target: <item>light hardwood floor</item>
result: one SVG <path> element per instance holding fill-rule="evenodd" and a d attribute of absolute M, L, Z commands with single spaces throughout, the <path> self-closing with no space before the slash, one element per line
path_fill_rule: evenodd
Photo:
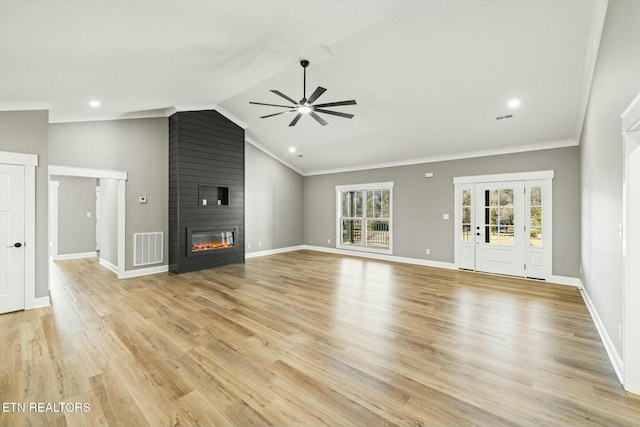
<path fill-rule="evenodd" d="M 247 260 L 245 264 L 180 275 L 162 274 L 120 281 L 93 259 L 62 261 L 52 265 L 52 307 L 0 316 L 0 400 L 5 403 L 88 403 L 90 412 L 0 412 L 0 426 L 38 425 L 71 426 L 252 426 L 275 425 L 315 426 L 440 425 L 520 425 L 553 426 L 640 425 L 640 399 L 624 394 L 577 288 L 525 280 L 399 264 L 304 251 Z"/>

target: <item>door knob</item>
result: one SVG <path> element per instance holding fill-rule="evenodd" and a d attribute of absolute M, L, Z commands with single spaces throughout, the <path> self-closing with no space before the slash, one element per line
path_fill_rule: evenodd
<path fill-rule="evenodd" d="M 17 242 L 14 244 L 6 247 L 8 248 L 17 247 L 15 248 L 20 248 L 22 245 L 22 243 L 18 242 Z"/>

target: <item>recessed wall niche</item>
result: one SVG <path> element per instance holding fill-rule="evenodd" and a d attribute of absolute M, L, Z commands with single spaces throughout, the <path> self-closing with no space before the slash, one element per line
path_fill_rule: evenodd
<path fill-rule="evenodd" d="M 180 273 L 244 262 L 244 130 L 215 110 L 174 113 L 169 119 L 169 268 L 171 272 Z"/>

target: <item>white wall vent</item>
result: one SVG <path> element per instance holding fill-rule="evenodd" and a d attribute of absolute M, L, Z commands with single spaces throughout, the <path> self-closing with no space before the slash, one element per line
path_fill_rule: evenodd
<path fill-rule="evenodd" d="M 151 232 L 149 233 L 134 233 L 133 237 L 134 239 L 133 253 L 134 253 L 133 265 L 138 266 L 162 263 L 163 261 L 163 232 Z"/>

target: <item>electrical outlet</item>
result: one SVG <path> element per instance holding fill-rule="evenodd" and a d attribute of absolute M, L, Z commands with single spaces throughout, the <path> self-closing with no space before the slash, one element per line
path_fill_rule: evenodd
<path fill-rule="evenodd" d="M 426 249 L 425 253 L 427 254 L 425 255 L 430 255 L 430 249 Z"/>
<path fill-rule="evenodd" d="M 261 247 L 261 241 L 259 241 L 258 244 L 259 247 Z"/>
<path fill-rule="evenodd" d="M 331 239 L 328 239 L 328 244 L 331 244 Z"/>
<path fill-rule="evenodd" d="M 247 243 L 247 248 L 250 248 L 250 243 Z"/>

